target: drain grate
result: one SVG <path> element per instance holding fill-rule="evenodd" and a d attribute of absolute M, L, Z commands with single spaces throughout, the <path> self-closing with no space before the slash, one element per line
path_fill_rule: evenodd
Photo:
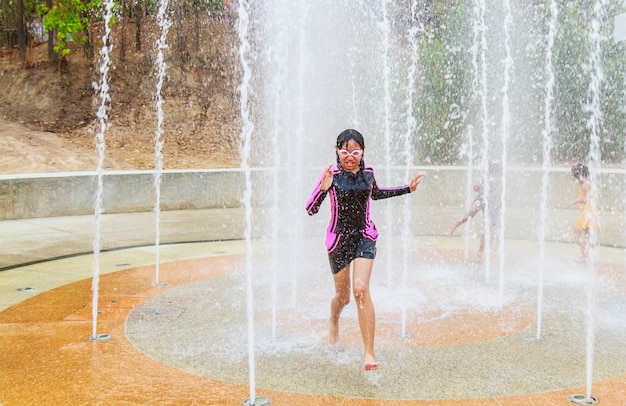
<path fill-rule="evenodd" d="M 249 398 L 244 401 L 243 404 L 247 406 L 265 406 L 270 404 L 273 403 L 272 399 L 267 397 L 256 397 L 254 403 L 251 403 Z"/>
<path fill-rule="evenodd" d="M 98 334 L 94 336 L 93 335 L 89 337 L 89 340 L 94 341 L 102 341 L 110 339 L 112 336 L 108 334 Z"/>
<path fill-rule="evenodd" d="M 590 396 L 588 399 L 586 395 L 571 395 L 567 398 L 571 403 L 581 405 L 588 405 L 597 404 L 598 402 L 599 401 L 595 398 Z"/>

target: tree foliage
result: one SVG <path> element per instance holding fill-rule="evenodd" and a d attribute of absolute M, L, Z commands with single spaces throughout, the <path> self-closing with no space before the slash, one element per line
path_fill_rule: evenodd
<path fill-rule="evenodd" d="M 456 162 L 462 143 L 460 139 L 465 126 L 464 119 L 465 111 L 472 108 L 469 102 L 469 95 L 471 91 L 471 63 L 468 50 L 471 46 L 470 39 L 465 34 L 469 19 L 467 12 L 460 1 L 454 1 L 449 4 L 433 3 L 427 17 L 426 31 L 422 37 L 420 57 L 421 65 L 420 80 L 416 110 L 422 124 L 415 143 L 421 160 L 436 164 L 443 164 Z"/>
<path fill-rule="evenodd" d="M 462 156 L 468 124 L 473 126 L 477 133 L 483 118 L 477 100 L 472 100 L 473 73 L 470 50 L 477 45 L 471 43 L 472 23 L 472 2 L 448 1 L 445 6 L 441 3 L 432 3 L 427 22 L 427 31 L 421 39 L 421 69 L 416 107 L 421 123 L 415 142 L 420 158 L 428 162 L 441 164 L 467 161 Z M 558 8 L 558 20 L 552 55 L 552 69 L 554 76 L 554 98 L 551 105 L 553 147 L 551 160 L 557 162 L 572 162 L 586 159 L 590 150 L 590 92 L 592 69 L 590 55 L 592 48 L 591 34 L 594 16 L 594 0 L 555 0 Z M 523 5 L 518 4 L 513 13 L 519 19 L 519 13 L 535 13 L 528 18 L 533 26 L 526 28 L 522 38 L 511 39 L 511 44 L 514 63 L 509 94 L 512 112 L 518 115 L 510 120 L 516 137 L 506 146 L 529 163 L 541 158 L 541 133 L 545 108 L 547 36 L 551 0 L 535 0 Z M 608 2 L 605 7 L 603 20 L 599 22 L 601 29 L 601 50 L 600 61 L 603 77 L 598 92 L 600 96 L 599 132 L 601 160 L 606 163 L 616 163 L 625 159 L 626 111 L 623 104 L 626 97 L 626 44 L 612 41 L 613 17 L 626 11 L 626 6 L 620 2 Z M 489 137 L 499 137 L 502 112 L 502 77 L 504 57 L 502 23 L 503 19 L 501 3 L 495 0 L 487 3 L 485 20 L 487 24 L 486 96 L 488 104 Z M 515 23 L 524 24 L 524 20 Z"/>
<path fill-rule="evenodd" d="M 93 0 L 86 2 L 79 0 L 66 0 L 62 1 L 57 1 L 54 7 L 50 9 L 43 3 L 38 8 L 38 13 L 44 18 L 43 23 L 44 28 L 50 32 L 56 32 L 56 43 L 53 50 L 62 58 L 66 57 L 70 52 L 68 42 L 72 41 L 84 43 L 88 40 L 89 20 L 88 13 L 99 13 L 102 5 L 102 0 Z"/>
<path fill-rule="evenodd" d="M 25 27 L 28 27 L 34 18 L 42 17 L 44 28 L 50 33 L 54 33 L 54 51 L 62 58 L 66 57 L 70 52 L 69 42 L 86 43 L 90 41 L 92 25 L 102 21 L 103 0 L 24 0 L 24 11 Z M 224 7 L 224 0 L 181 0 L 169 2 L 169 13 L 175 16 L 178 24 L 176 28 L 179 33 L 178 39 L 182 47 L 186 46 L 186 39 L 182 34 L 182 23 L 187 17 L 192 16 L 197 19 L 218 16 Z M 139 22 L 144 15 L 155 15 L 158 5 L 158 0 L 114 0 L 114 24 L 119 20 L 134 19 Z M 17 12 L 14 0 L 0 0 L 0 31 L 6 34 L 0 40 L 0 46 L 12 48 L 15 44 L 15 40 L 10 36 L 15 33 Z M 138 25 L 136 38 L 140 40 L 140 29 Z"/>

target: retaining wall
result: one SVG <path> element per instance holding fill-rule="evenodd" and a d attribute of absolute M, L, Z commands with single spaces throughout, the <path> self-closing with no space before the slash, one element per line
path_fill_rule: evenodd
<path fill-rule="evenodd" d="M 0 220 L 72 216 L 94 214 L 93 204 L 97 185 L 97 175 L 93 173 L 64 173 L 56 174 L 0 175 Z M 241 208 L 243 195 L 246 188 L 245 175 L 239 168 L 190 171 L 162 171 L 161 176 L 161 194 L 160 207 L 162 211 Z M 411 213 L 410 220 L 412 233 L 418 235 L 441 235 L 464 211 L 467 203 L 468 171 L 463 167 L 426 167 L 428 175 L 410 200 Z M 541 209 L 543 198 L 541 168 L 507 167 L 505 209 L 507 238 L 536 239 L 541 222 Z M 153 211 L 155 203 L 155 173 L 151 171 L 108 171 L 103 174 L 103 189 L 102 194 L 104 214 Z M 615 246 L 624 246 L 624 218 L 626 194 L 626 176 L 623 169 L 602 169 L 593 176 L 598 187 L 602 221 L 601 244 Z M 577 187 L 567 168 L 552 168 L 547 173 L 548 185 L 547 189 L 546 234 L 549 240 L 570 241 L 572 228 L 579 210 L 568 204 L 577 197 Z M 304 212 L 304 205 L 321 169 L 317 169 L 304 169 L 305 178 L 312 180 L 306 185 L 282 185 L 278 196 L 268 196 L 268 185 L 274 179 L 271 171 L 258 169 L 251 172 L 251 182 L 254 186 L 250 204 L 256 209 L 271 206 L 276 199 L 282 200 L 285 194 L 298 193 L 288 204 L 297 205 L 297 210 Z M 393 168 L 390 172 L 392 178 L 403 180 L 387 182 L 380 177 L 385 171 L 377 168 L 380 186 L 406 183 L 405 168 Z M 405 216 L 402 199 L 392 199 L 394 218 Z M 381 207 L 376 201 L 372 206 L 380 229 L 386 226 Z M 418 172 L 416 168 L 408 173 Z"/>

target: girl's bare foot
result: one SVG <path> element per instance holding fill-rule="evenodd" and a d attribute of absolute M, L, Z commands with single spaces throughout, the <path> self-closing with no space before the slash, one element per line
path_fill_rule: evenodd
<path fill-rule="evenodd" d="M 377 369 L 379 365 L 379 363 L 373 358 L 375 357 L 368 356 L 365 358 L 364 365 L 364 370 L 369 371 L 373 371 Z"/>
<path fill-rule="evenodd" d="M 331 321 L 329 325 L 329 341 L 330 345 L 336 348 L 339 345 L 338 342 L 339 329 L 338 324 L 336 324 Z"/>

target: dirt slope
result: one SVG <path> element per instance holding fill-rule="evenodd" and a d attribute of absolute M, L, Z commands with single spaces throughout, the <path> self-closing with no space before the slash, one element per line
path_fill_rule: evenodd
<path fill-rule="evenodd" d="M 98 160 L 95 150 L 70 141 L 56 133 L 35 131 L 19 123 L 13 123 L 0 119 L 0 174 L 15 174 L 61 172 L 74 171 L 92 171 L 97 168 Z M 107 169 L 129 169 L 123 161 L 119 162 L 114 158 L 110 158 L 107 162 Z"/>
<path fill-rule="evenodd" d="M 95 170 L 97 166 L 94 135 L 99 129 L 96 113 L 100 100 L 93 86 L 101 80 L 98 58 L 91 60 L 85 58 L 77 47 L 70 54 L 68 68 L 62 72 L 47 63 L 47 47 L 43 44 L 29 50 L 25 63 L 20 63 L 14 55 L 0 57 L 0 174 Z M 198 26 L 191 25 L 186 36 L 198 35 L 199 49 L 190 49 L 190 40 L 177 43 L 174 35 L 168 36 L 172 42 L 166 56 L 166 77 L 162 92 L 164 116 L 162 140 L 165 169 L 213 168 L 237 166 L 240 125 L 238 117 L 236 35 L 232 19 L 210 19 L 202 23 L 199 31 L 192 31 Z M 158 31 L 154 21 L 146 20 L 142 50 L 136 53 L 129 45 L 123 59 L 114 44 L 110 74 L 110 100 L 107 121 L 109 125 L 105 132 L 106 148 L 105 169 L 153 169 L 155 158 L 156 110 L 154 104 L 156 86 L 155 35 Z M 119 40 L 119 32 L 112 35 L 112 42 Z"/>

